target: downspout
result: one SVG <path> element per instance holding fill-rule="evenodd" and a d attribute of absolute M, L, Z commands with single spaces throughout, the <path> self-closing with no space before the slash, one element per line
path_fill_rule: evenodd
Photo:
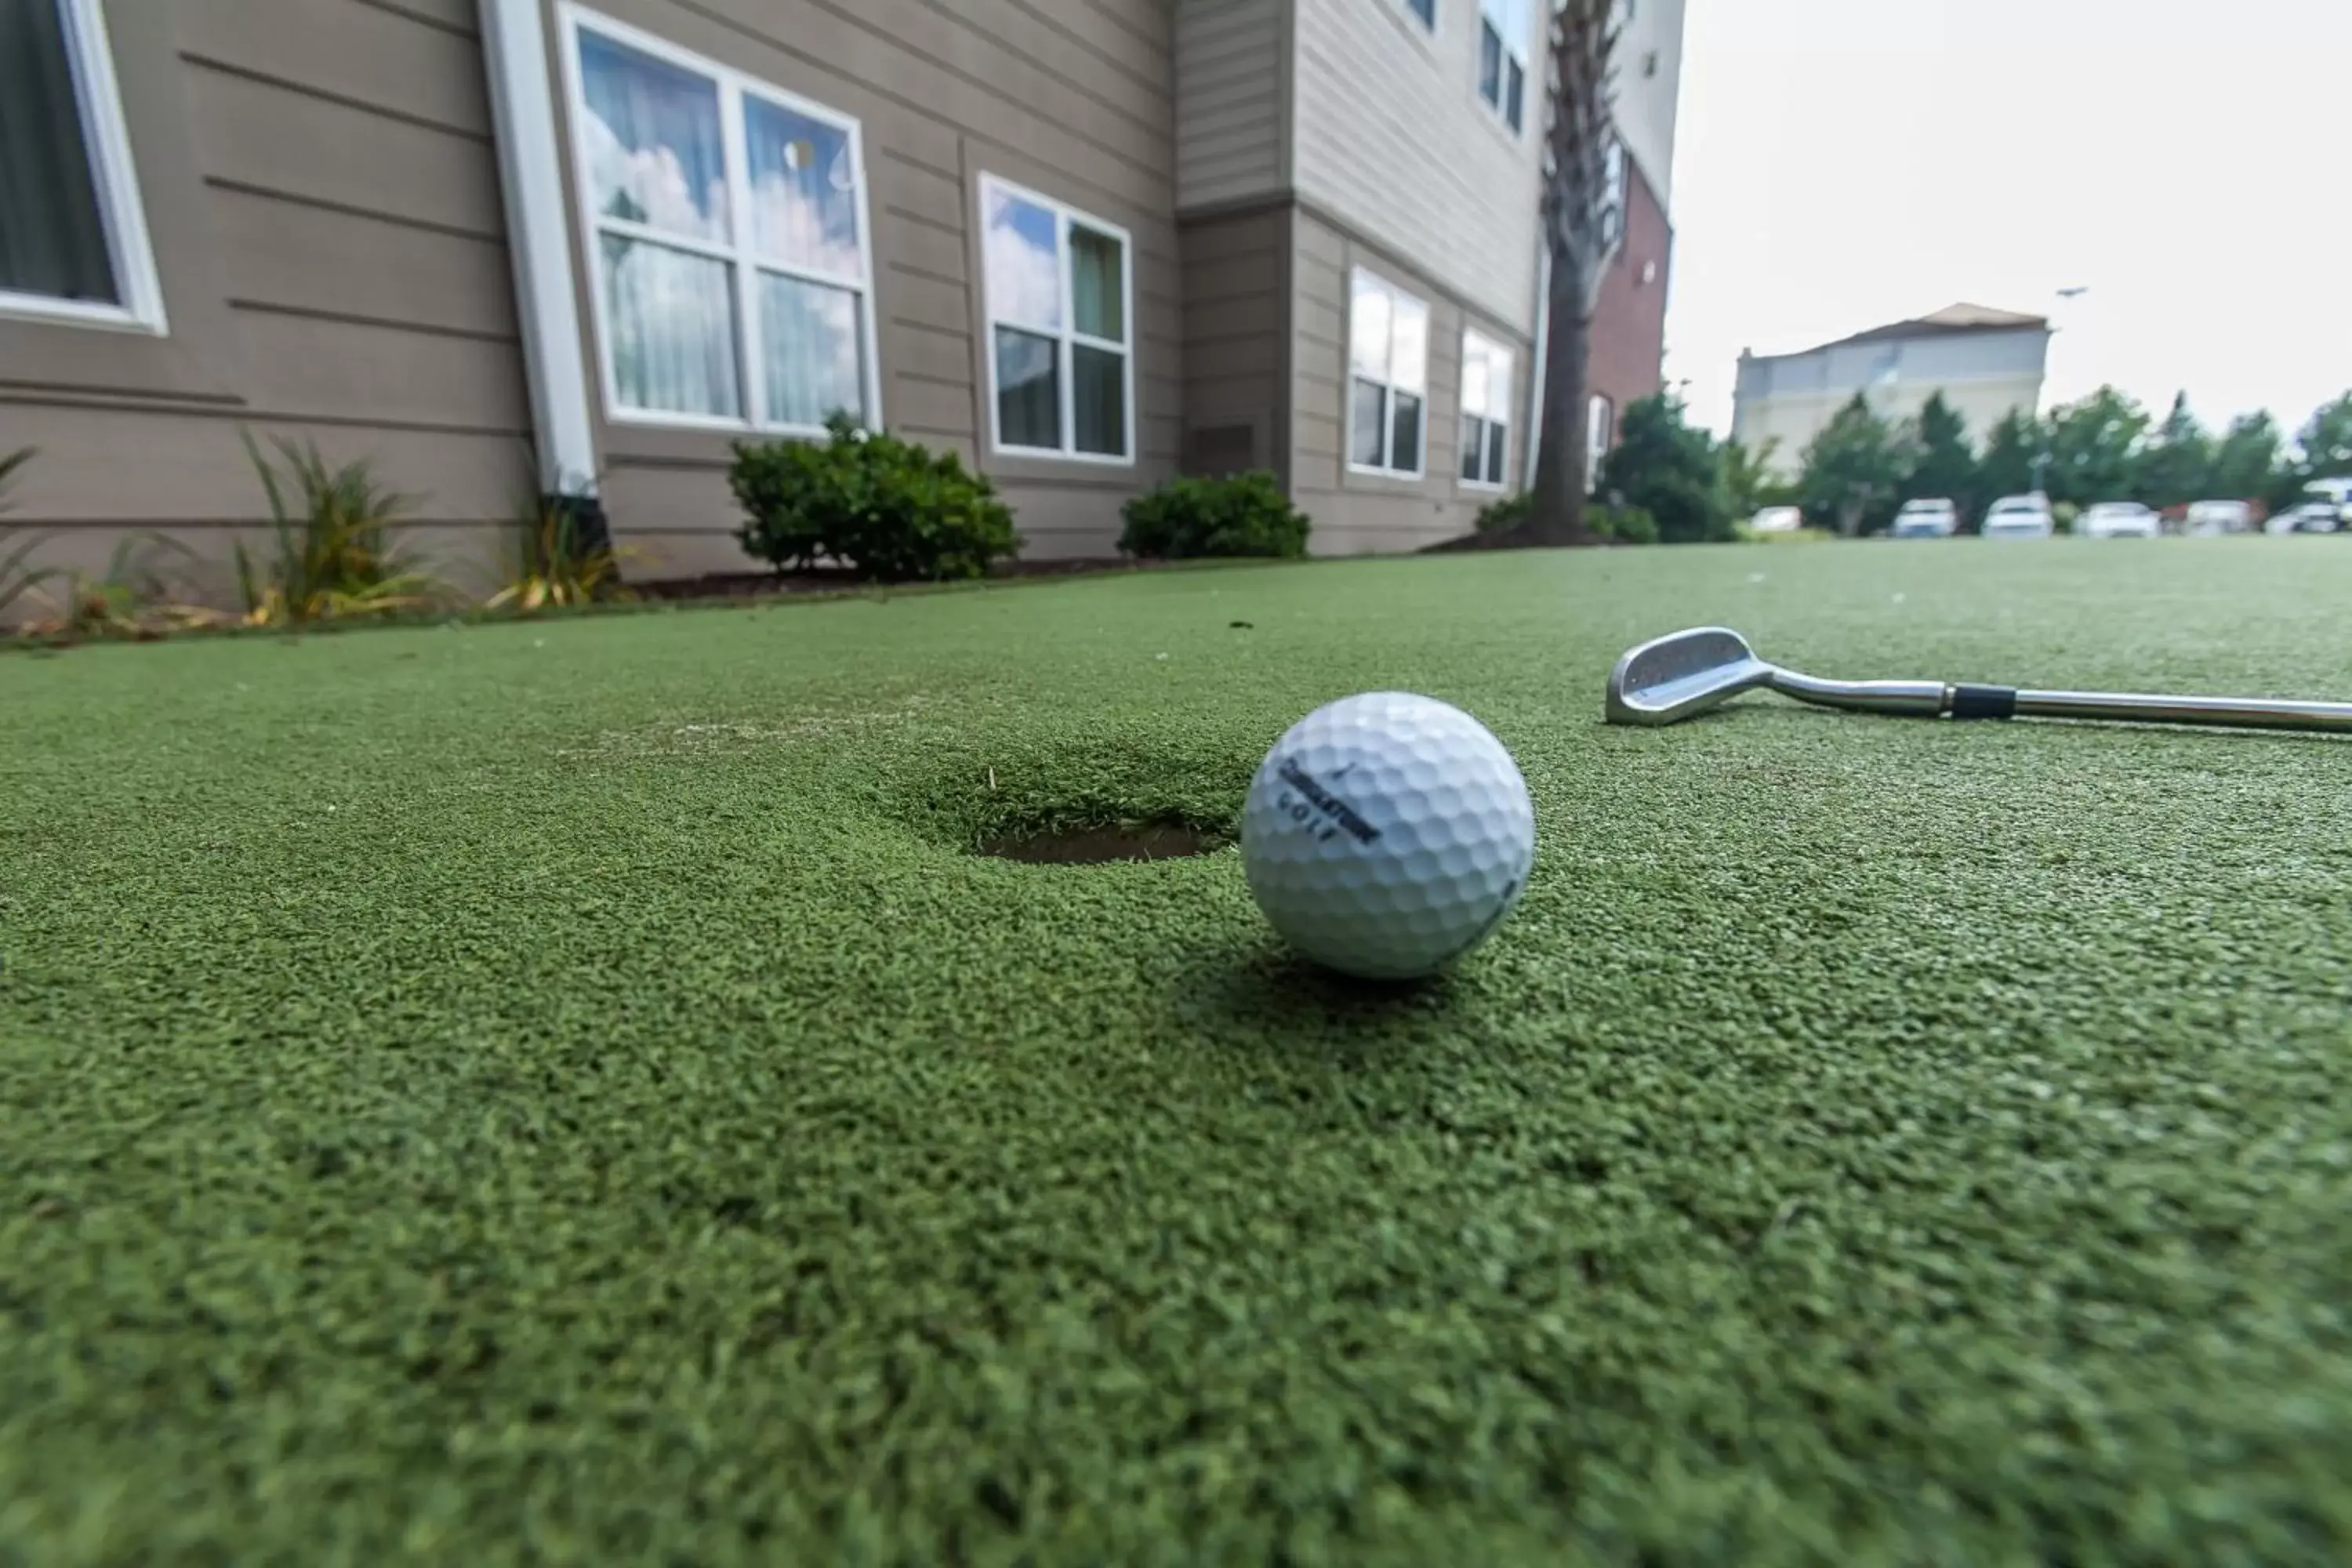
<path fill-rule="evenodd" d="M 1542 421 L 1545 373 L 1548 354 L 1550 259 L 1549 242 L 1539 245 L 1530 406 L 1528 427 L 1528 437 L 1523 444 L 1524 468 L 1523 489 L 1531 492 L 1536 483 Z"/>
<path fill-rule="evenodd" d="M 545 19 L 540 0 L 480 0 L 480 20 L 518 310 L 533 420 L 535 453 L 543 500 L 573 512 L 581 547 L 593 550 L 607 543 L 609 533 L 597 492 L 597 457 L 591 418 L 587 373 L 581 344 L 579 307 L 569 248 Z"/>

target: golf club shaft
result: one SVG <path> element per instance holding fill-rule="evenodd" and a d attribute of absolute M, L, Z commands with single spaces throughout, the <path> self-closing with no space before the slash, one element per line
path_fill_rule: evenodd
<path fill-rule="evenodd" d="M 2027 689 L 1930 681 L 1831 681 L 1776 668 L 1769 684 L 1776 691 L 1816 705 L 1901 716 L 1998 720 L 2015 717 L 2352 732 L 2352 703 L 2284 700 Z"/>

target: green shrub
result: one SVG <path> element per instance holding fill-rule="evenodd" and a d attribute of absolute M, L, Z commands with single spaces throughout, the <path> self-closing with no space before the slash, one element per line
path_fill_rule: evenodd
<path fill-rule="evenodd" d="M 1527 492 L 1521 492 L 1488 502 L 1476 514 L 1475 527 L 1478 533 L 1495 533 L 1506 531 L 1524 521 L 1528 515 L 1532 497 Z"/>
<path fill-rule="evenodd" d="M 827 440 L 736 443 L 730 483 L 748 519 L 737 534 L 745 551 L 780 572 L 808 568 L 829 559 L 871 580 L 888 582 L 974 578 L 985 575 L 993 561 L 1016 553 L 1022 542 L 989 478 L 968 472 L 955 452 L 936 453 L 886 432 L 866 432 L 844 412 L 827 420 Z"/>
<path fill-rule="evenodd" d="M 1125 526 L 1118 547 L 1124 555 L 1159 559 L 1227 557 L 1297 558 L 1305 556 L 1310 523 L 1306 514 L 1290 504 L 1274 473 L 1259 470 L 1213 479 L 1178 477 L 1148 494 L 1130 499 L 1123 510 Z"/>
<path fill-rule="evenodd" d="M 299 447 L 282 439 L 273 442 L 288 465 L 283 475 L 263 457 L 248 433 L 242 437 L 264 487 L 272 519 L 271 549 L 257 561 L 240 542 L 233 552 L 247 624 L 270 626 L 428 608 L 442 594 L 419 562 L 395 545 L 391 532 L 416 505 L 416 499 L 384 489 L 365 459 L 331 469 L 314 444 Z"/>
<path fill-rule="evenodd" d="M 2060 500 L 2052 505 L 2053 532 L 2059 535 L 2072 535 L 2081 510 L 2079 504 L 2070 500 Z"/>
<path fill-rule="evenodd" d="M 1649 512 L 1638 507 L 1629 506 L 1615 507 L 1596 504 L 1587 507 L 1587 525 L 1597 537 L 1629 544 L 1656 544 L 1660 538 L 1658 524 Z"/>

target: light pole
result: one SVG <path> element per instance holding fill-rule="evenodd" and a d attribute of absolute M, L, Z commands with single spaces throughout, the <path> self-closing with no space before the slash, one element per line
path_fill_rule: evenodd
<path fill-rule="evenodd" d="M 2046 476 L 2053 455 L 2049 424 L 2046 419 L 2036 419 L 2040 429 L 2040 441 L 2033 466 L 2033 489 L 2036 494 L 2047 497 Z M 2089 286 L 2061 287 L 2055 292 L 2059 300 L 2070 305 L 2089 291 Z M 2048 367 L 2045 361 L 2044 374 L 2045 386 L 2048 379 Z M 2059 329 L 2053 328 L 2053 338 Z"/>

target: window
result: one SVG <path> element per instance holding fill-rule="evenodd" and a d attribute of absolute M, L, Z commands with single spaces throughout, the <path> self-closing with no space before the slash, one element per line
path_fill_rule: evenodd
<path fill-rule="evenodd" d="M 1601 464 L 1613 440 L 1613 405 L 1605 395 L 1594 395 L 1590 399 L 1588 406 L 1587 462 L 1586 489 L 1589 493 L 1597 486 Z"/>
<path fill-rule="evenodd" d="M 1356 469 L 1415 478 L 1421 477 L 1426 422 L 1425 383 L 1429 320 L 1426 304 L 1360 268 L 1352 277 L 1350 326 L 1350 387 L 1349 465 Z"/>
<path fill-rule="evenodd" d="M 98 326 L 134 327 L 160 333 L 165 327 L 160 289 L 145 226 L 100 0 L 0 0 L 0 311 Z"/>
<path fill-rule="evenodd" d="M 1480 26 L 1478 53 L 1478 95 L 1515 134 L 1523 128 L 1531 20 L 1530 0 L 1480 0 Z"/>
<path fill-rule="evenodd" d="M 1129 240 L 1126 231 L 984 174 L 980 184 L 986 226 L 983 248 L 996 447 L 1001 450 L 1097 461 L 1131 462 L 1133 419 Z"/>
<path fill-rule="evenodd" d="M 616 24 L 572 12 L 569 57 L 576 162 L 599 321 L 606 403 L 617 415 L 649 423 L 815 433 L 836 410 L 869 423 L 876 419 L 870 259 L 858 123 Z"/>
<path fill-rule="evenodd" d="M 1475 332 L 1465 331 L 1463 338 L 1462 406 L 1459 472 L 1464 484 L 1502 487 L 1507 470 L 1508 426 L 1513 398 L 1513 353 Z"/>
<path fill-rule="evenodd" d="M 1428 30 L 1434 32 L 1435 26 L 1436 0 L 1402 0 L 1404 8 Z"/>

